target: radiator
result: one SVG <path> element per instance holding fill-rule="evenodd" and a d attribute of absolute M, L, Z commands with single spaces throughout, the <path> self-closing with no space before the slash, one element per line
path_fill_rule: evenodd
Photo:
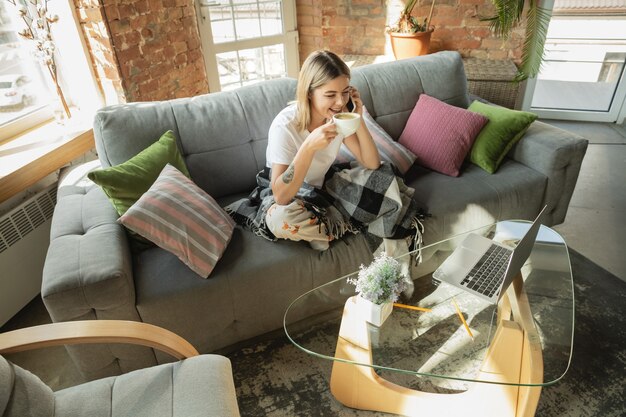
<path fill-rule="evenodd" d="M 41 287 L 43 266 L 49 242 L 51 220 L 56 202 L 57 183 L 54 183 L 3 216 L 0 220 L 0 327 L 4 324 L 29 302 L 40 293 Z"/>

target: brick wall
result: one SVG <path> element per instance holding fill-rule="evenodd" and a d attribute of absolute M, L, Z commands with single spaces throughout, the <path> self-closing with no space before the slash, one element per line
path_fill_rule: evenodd
<path fill-rule="evenodd" d="M 386 6 L 384 0 L 296 0 L 298 28 L 300 40 L 300 58 L 302 62 L 312 51 L 319 49 L 328 49 L 340 54 L 350 54 L 379 55 L 384 53 L 385 45 Z"/>
<path fill-rule="evenodd" d="M 197 27 L 195 11 L 192 0 L 99 0 L 75 0 L 82 27 L 87 38 L 95 69 L 102 85 L 109 83 L 115 86 L 119 101 L 150 101 L 192 96 L 208 92 L 208 85 Z"/>
<path fill-rule="evenodd" d="M 96 73 L 108 103 L 131 101 L 150 101 L 192 96 L 209 92 L 196 19 L 196 15 L 192 0 L 74 0 L 82 29 L 85 35 Z M 395 22 L 404 4 L 404 0 L 296 0 L 301 62 L 314 50 L 325 48 L 340 54 L 382 55 L 392 54 L 385 28 Z M 523 33 L 523 29 L 517 29 L 509 41 L 504 42 L 491 34 L 487 22 L 481 22 L 478 17 L 493 14 L 493 7 L 490 0 L 437 0 L 432 21 L 436 28 L 431 40 L 431 51 L 458 50 L 463 56 L 496 59 L 510 58 L 519 63 Z M 414 14 L 423 19 L 429 12 L 430 0 L 422 0 L 423 4 L 415 7 Z"/>
<path fill-rule="evenodd" d="M 309 53 L 317 49 L 324 48 L 329 49 L 339 54 L 352 54 L 377 55 L 390 54 L 391 50 L 385 28 L 396 21 L 405 2 L 401 0 L 297 0 L 297 15 L 300 38 L 300 60 L 304 60 Z M 490 0 L 437 0 L 432 17 L 432 24 L 436 27 L 431 39 L 431 52 L 443 50 L 457 50 L 465 57 L 474 57 L 496 59 L 510 58 L 518 63 L 520 57 L 523 34 L 523 29 L 516 29 L 509 40 L 505 42 L 491 34 L 487 22 L 481 22 L 478 17 L 492 15 L 494 9 Z M 421 20 L 427 17 L 431 4 L 429 0 L 422 0 L 421 4 L 415 7 L 413 14 Z"/>
<path fill-rule="evenodd" d="M 113 104 L 126 102 L 126 96 L 123 87 L 118 65 L 114 55 L 113 47 L 107 26 L 106 20 L 103 14 L 104 8 L 95 0 L 75 0 L 75 3 L 79 24 L 82 30 L 90 55 L 97 80 L 107 104 Z"/>

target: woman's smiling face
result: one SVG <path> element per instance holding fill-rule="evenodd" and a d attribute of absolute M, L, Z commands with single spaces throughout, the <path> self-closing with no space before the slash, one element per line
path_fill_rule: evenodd
<path fill-rule="evenodd" d="M 346 76 L 340 76 L 313 90 L 310 96 L 311 118 L 311 122 L 315 124 L 319 123 L 321 119 L 331 119 L 333 115 L 344 111 L 344 107 L 348 100 L 350 93 L 349 78 Z"/>

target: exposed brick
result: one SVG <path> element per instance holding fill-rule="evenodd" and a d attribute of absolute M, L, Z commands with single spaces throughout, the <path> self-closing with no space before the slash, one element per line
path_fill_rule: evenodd
<path fill-rule="evenodd" d="M 129 45 L 138 45 L 140 42 L 142 38 L 142 34 L 140 34 L 136 31 L 132 31 L 132 32 L 127 33 L 124 35 L 125 39 L 125 42 Z"/>
<path fill-rule="evenodd" d="M 177 55 L 174 57 L 174 63 L 178 66 L 179 66 L 188 62 L 188 57 L 186 53 L 182 53 Z"/>
<path fill-rule="evenodd" d="M 123 4 L 117 6 L 118 11 L 120 18 L 128 18 L 137 15 L 137 11 L 133 5 Z"/>
<path fill-rule="evenodd" d="M 130 61 L 132 61 L 140 57 L 142 53 L 141 52 L 140 48 L 137 46 L 132 46 L 128 48 L 129 49 L 119 51 L 118 50 L 117 55 L 118 60 L 119 58 L 120 64 Z"/>
<path fill-rule="evenodd" d="M 481 41 L 477 39 L 465 39 L 457 41 L 458 46 L 457 47 L 461 49 L 475 49 L 481 46 Z"/>
<path fill-rule="evenodd" d="M 380 0 L 351 0 L 350 3 L 352 5 L 361 5 L 376 6 L 380 6 L 383 2 Z"/>
<path fill-rule="evenodd" d="M 193 0 L 74 0 L 83 32 L 87 38 L 92 61 L 101 83 L 115 86 L 118 97 L 129 100 L 154 100 L 195 94 L 208 91 Z M 300 39 L 299 49 L 301 61 L 314 50 L 326 47 L 339 53 L 362 54 L 382 54 L 388 41 L 384 26 L 396 18 L 404 4 L 403 0 L 296 0 L 297 21 Z M 437 0 L 433 20 L 436 29 L 431 42 L 431 50 L 459 50 L 463 56 L 495 57 L 519 59 L 524 32 L 523 26 L 515 31 L 507 43 L 490 34 L 487 23 L 479 21 L 478 17 L 492 14 L 494 10 L 491 0 Z M 430 11 L 430 1 L 425 0 L 413 12 L 422 21 Z"/>
<path fill-rule="evenodd" d="M 135 1 L 134 6 L 137 12 L 141 14 L 147 13 L 151 10 L 150 8 L 150 4 L 148 0 L 140 0 L 136 2 Z"/>
<path fill-rule="evenodd" d="M 311 26 L 314 24 L 313 21 L 313 16 L 309 15 L 298 15 L 297 18 L 297 22 L 299 26 Z"/>
<path fill-rule="evenodd" d="M 118 20 L 115 20 L 109 21 L 109 25 L 113 34 L 120 33 L 122 33 L 130 29 L 130 23 L 129 19 L 122 19 Z"/>
<path fill-rule="evenodd" d="M 140 15 L 136 16 L 132 16 L 134 17 L 130 20 L 130 29 L 136 30 L 140 30 L 147 26 L 148 22 L 149 24 L 149 19 L 148 15 Z M 112 31 L 115 32 L 117 31 L 112 29 L 114 28 L 111 28 Z"/>
<path fill-rule="evenodd" d="M 322 34 L 322 28 L 318 27 L 306 26 L 299 28 L 299 33 L 302 35 L 307 36 L 305 35 L 314 36 L 321 36 Z"/>
<path fill-rule="evenodd" d="M 173 46 L 176 53 L 176 54 L 187 51 L 188 49 L 187 43 L 185 42 L 175 42 L 171 45 Z"/>
<path fill-rule="evenodd" d="M 149 4 L 149 10 L 152 12 L 157 12 L 163 9 L 163 4 L 162 0 L 148 0 Z"/>
<path fill-rule="evenodd" d="M 492 38 L 486 38 L 481 41 L 481 43 L 480 47 L 483 49 L 502 49 L 505 44 L 505 43 L 502 39 Z"/>

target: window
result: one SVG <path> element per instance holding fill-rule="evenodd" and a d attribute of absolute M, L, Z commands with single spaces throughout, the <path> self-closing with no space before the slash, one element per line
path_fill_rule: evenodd
<path fill-rule="evenodd" d="M 295 7 L 295 0 L 201 0 L 197 3 L 198 11 L 198 19 L 210 90 L 212 92 L 230 90 L 265 80 L 287 76 L 297 77 L 299 68 Z"/>
<path fill-rule="evenodd" d="M 22 38 L 18 33 L 24 26 L 17 12 L 17 8 L 6 1 L 0 1 L 0 140 L 10 137 L 34 125 L 51 116 L 50 106 L 56 98 L 50 87 L 51 81 L 49 76 L 46 72 L 47 68 L 38 61 L 34 54 L 34 42 Z M 21 3 L 25 6 L 33 6 L 25 1 Z"/>

